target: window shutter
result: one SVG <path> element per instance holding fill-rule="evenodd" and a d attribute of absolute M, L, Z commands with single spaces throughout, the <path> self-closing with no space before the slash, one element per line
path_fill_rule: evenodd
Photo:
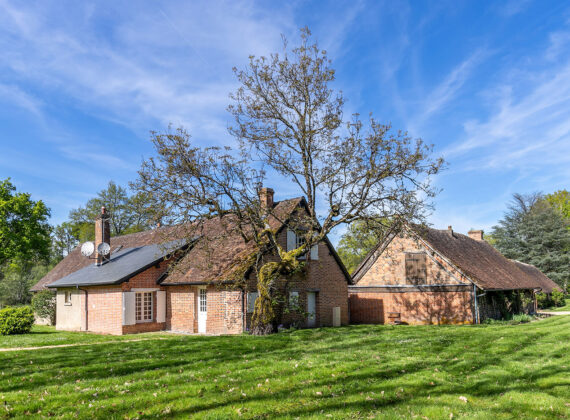
<path fill-rule="evenodd" d="M 288 252 L 293 250 L 296 249 L 296 236 L 295 232 L 289 229 L 287 231 L 287 250 Z"/>
<path fill-rule="evenodd" d="M 319 259 L 318 252 L 318 244 L 316 244 L 312 246 L 310 252 L 310 259 L 313 260 L 317 260 Z"/>
<path fill-rule="evenodd" d="M 135 316 L 135 292 L 123 292 L 123 325 L 133 325 L 136 323 Z"/>
<path fill-rule="evenodd" d="M 157 291 L 156 294 L 157 298 L 156 301 L 156 322 L 165 322 L 166 320 L 166 292 L 164 291 Z"/>
<path fill-rule="evenodd" d="M 247 311 L 248 313 L 252 313 L 254 312 L 255 302 L 258 296 L 258 292 L 249 292 L 247 295 Z"/>

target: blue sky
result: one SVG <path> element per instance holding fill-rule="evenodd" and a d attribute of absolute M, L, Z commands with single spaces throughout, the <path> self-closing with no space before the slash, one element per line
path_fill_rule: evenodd
<path fill-rule="evenodd" d="M 445 157 L 450 167 L 434 180 L 441 191 L 429 220 L 436 228 L 451 225 L 460 233 L 476 227 L 488 230 L 501 217 L 512 192 L 552 191 L 570 187 L 570 4 L 562 1 L 376 1 L 206 2 L 32 1 L 20 2 L 0 0 L 0 178 L 10 177 L 19 190 L 32 193 L 34 199 L 43 199 L 52 210 L 52 224 L 64 222 L 70 210 L 83 204 L 112 179 L 123 185 L 134 179 L 142 158 L 152 155 L 149 131 L 164 131 L 169 124 L 185 126 L 199 144 L 229 144 L 228 94 L 238 87 L 231 68 L 245 66 L 249 55 L 266 55 L 281 48 L 281 33 L 295 43 L 299 27 L 308 25 L 322 48 L 328 51 L 337 72 L 336 88 L 341 89 L 348 100 L 345 114 L 374 112 L 375 117 L 435 145 L 435 153 Z M 275 182 L 276 199 L 286 198 L 293 191 L 284 183 Z"/>

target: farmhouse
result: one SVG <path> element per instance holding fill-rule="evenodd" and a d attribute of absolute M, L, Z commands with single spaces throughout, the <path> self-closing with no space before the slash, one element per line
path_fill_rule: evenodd
<path fill-rule="evenodd" d="M 391 232 L 384 241 L 371 251 L 353 273 L 353 285 L 349 287 L 351 323 L 400 323 L 415 324 L 478 323 L 487 318 L 501 318 L 508 314 L 521 312 L 532 313 L 536 311 L 535 293 L 539 291 L 550 293 L 557 285 L 534 267 L 507 259 L 483 239 L 483 230 L 470 231 L 467 236 L 454 232 L 450 226 L 446 231 L 406 224 L 400 230 Z"/>
<path fill-rule="evenodd" d="M 110 243 L 110 254 L 104 255 L 95 252 L 94 260 L 83 257 L 78 246 L 33 287 L 35 291 L 47 288 L 56 289 L 56 329 L 86 331 L 113 334 L 122 334 L 166 330 L 191 333 L 220 334 L 236 334 L 249 330 L 255 301 L 257 297 L 255 270 L 242 266 L 254 252 L 253 245 L 230 228 L 235 221 L 230 215 L 205 221 L 198 233 L 190 238 L 184 226 L 162 227 L 148 231 L 111 238 L 108 215 L 103 207 L 101 216 L 95 222 L 95 250 L 103 242 Z M 290 278 L 280 279 L 285 301 L 281 320 L 284 326 L 293 324 L 303 327 L 328 326 L 348 324 L 348 287 L 350 277 L 327 238 L 301 257 L 305 262 L 304 269 Z M 261 205 L 273 208 L 275 217 L 270 216 L 267 223 L 277 231 L 280 245 L 289 250 L 297 248 L 301 236 L 286 224 L 307 210 L 304 198 L 273 202 L 273 190 L 264 187 L 260 194 Z M 243 272 L 244 282 L 235 283 L 236 271 Z M 278 257 L 267 254 L 268 259 Z"/>

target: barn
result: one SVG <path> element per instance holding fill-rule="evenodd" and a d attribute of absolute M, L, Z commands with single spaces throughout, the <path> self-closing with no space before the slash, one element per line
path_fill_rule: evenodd
<path fill-rule="evenodd" d="M 550 293 L 557 285 L 533 266 L 510 260 L 485 241 L 482 230 L 472 230 L 466 235 L 454 232 L 451 226 L 443 230 L 405 223 L 401 228 L 393 231 L 367 255 L 352 275 L 353 285 L 349 286 L 351 323 L 451 324 L 479 323 L 488 318 L 499 319 L 515 313 L 534 313 L 536 309 L 536 293 L 540 291 Z"/>

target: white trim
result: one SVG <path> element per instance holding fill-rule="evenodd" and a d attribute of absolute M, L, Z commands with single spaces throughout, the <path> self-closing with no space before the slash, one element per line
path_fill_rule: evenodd
<path fill-rule="evenodd" d="M 130 291 L 135 292 L 153 292 L 158 291 L 161 289 L 157 288 L 131 288 Z"/>

